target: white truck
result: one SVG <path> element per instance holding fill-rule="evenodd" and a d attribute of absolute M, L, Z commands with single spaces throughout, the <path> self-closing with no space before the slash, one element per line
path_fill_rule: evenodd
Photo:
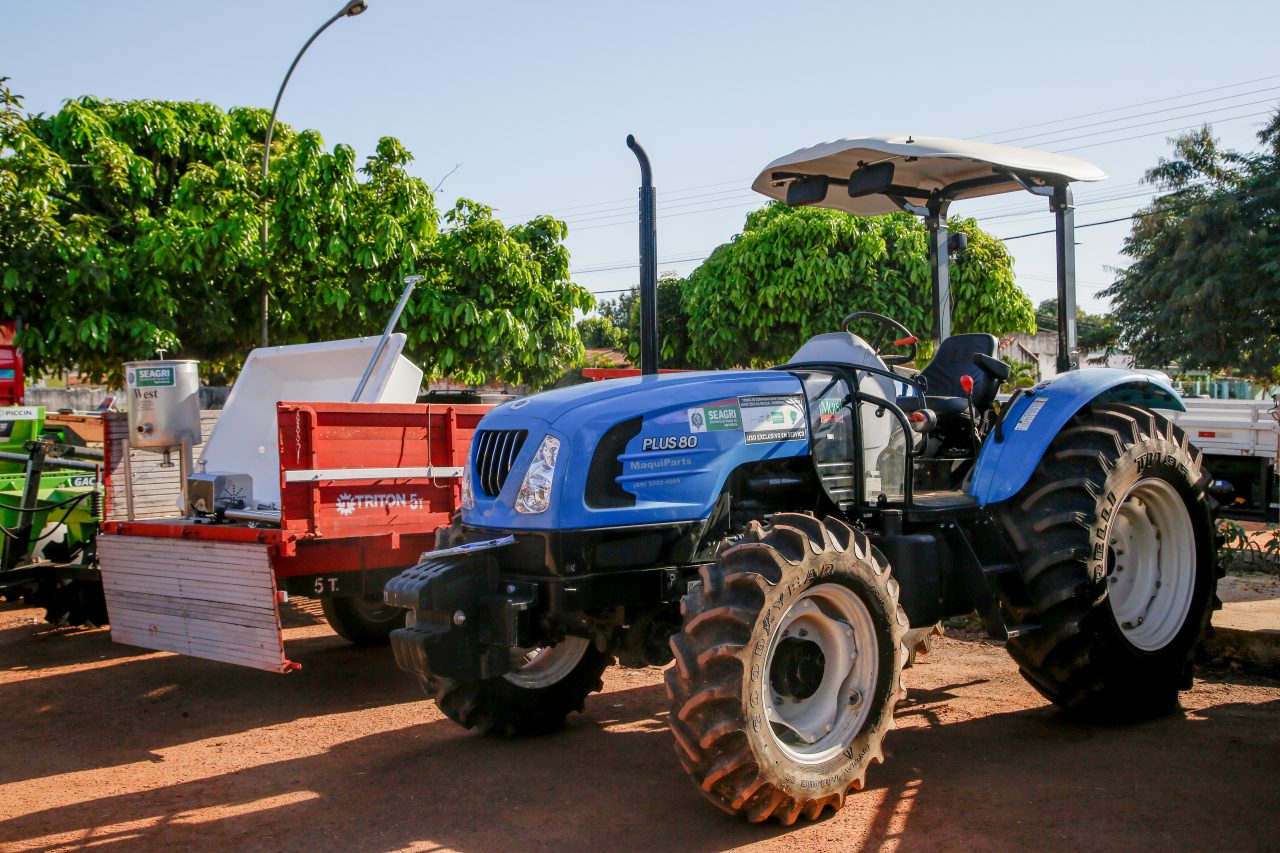
<path fill-rule="evenodd" d="M 1277 487 L 1277 472 L 1280 468 L 1280 395 L 1270 400 L 1244 400 L 1193 398 L 1183 399 L 1188 411 L 1168 413 L 1206 455 L 1206 464 L 1215 479 L 1230 482 L 1234 490 L 1233 503 L 1223 514 L 1276 522 L 1280 513 L 1280 491 Z"/>

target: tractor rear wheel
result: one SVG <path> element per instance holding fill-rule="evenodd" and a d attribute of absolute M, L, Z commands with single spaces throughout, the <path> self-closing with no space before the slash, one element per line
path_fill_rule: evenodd
<path fill-rule="evenodd" d="M 583 710 L 586 696 L 602 689 L 602 673 L 613 659 L 598 650 L 590 639 L 570 636 L 551 646 L 512 650 L 513 670 L 501 676 L 486 679 L 463 681 L 437 676 L 419 677 L 423 688 L 447 717 L 465 728 L 474 728 L 483 733 L 510 737 L 541 734 L 560 728 L 570 712 Z"/>
<path fill-rule="evenodd" d="M 865 536 L 833 517 L 822 521 L 810 515 L 779 514 L 767 528 L 754 523 L 741 542 L 726 549 L 716 563 L 701 569 L 702 588 L 683 597 L 683 629 L 670 640 L 676 663 L 665 674 L 671 709 L 669 720 L 680 761 L 705 796 L 723 810 L 754 822 L 773 818 L 788 826 L 801 815 L 814 820 L 829 806 L 839 810 L 848 792 L 862 789 L 869 764 L 883 761 L 882 739 L 893 726 L 894 704 L 905 696 L 901 674 L 905 656 L 902 640 L 909 623 L 898 602 L 898 586 Z"/>
<path fill-rule="evenodd" d="M 1176 707 L 1178 690 L 1190 688 L 1192 659 L 1209 623 L 1218 575 L 1206 473 L 1202 470 L 1201 456 L 1178 427 L 1148 409 L 1119 404 L 1085 406 L 1054 439 L 1027 485 L 1013 498 L 993 508 L 1016 551 L 1031 605 L 1014 618 L 1040 626 L 1006 644 L 1025 677 L 1048 699 L 1068 709 L 1107 719 L 1142 719 L 1163 713 Z"/>
<path fill-rule="evenodd" d="M 392 629 L 404 627 L 406 610 L 384 605 L 380 598 L 360 596 L 326 596 L 321 599 L 322 610 L 327 622 L 338 635 L 356 645 L 376 645 L 388 643 Z"/>

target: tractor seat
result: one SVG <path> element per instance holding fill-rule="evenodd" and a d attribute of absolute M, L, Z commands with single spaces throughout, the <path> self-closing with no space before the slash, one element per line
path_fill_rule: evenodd
<path fill-rule="evenodd" d="M 973 380 L 972 403 L 975 413 L 982 413 L 992 405 L 996 397 L 1002 380 L 1008 376 L 1008 366 L 996 358 L 998 340 L 990 334 L 971 333 L 951 336 L 942 341 L 935 356 L 919 375 L 926 381 L 926 405 L 941 418 L 963 414 L 968 410 L 968 402 L 961 383 L 961 376 L 968 376 Z"/>

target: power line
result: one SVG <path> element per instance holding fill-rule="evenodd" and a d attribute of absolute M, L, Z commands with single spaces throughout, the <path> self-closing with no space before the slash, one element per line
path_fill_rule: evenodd
<path fill-rule="evenodd" d="M 658 218 L 663 219 L 689 215 L 694 215 L 763 204 L 763 200 L 752 196 L 751 200 L 734 204 L 709 207 L 705 205 L 733 197 L 736 191 L 725 191 L 708 195 L 729 196 L 723 199 L 716 199 L 711 202 L 693 202 L 669 206 L 677 208 L 686 207 L 692 208 L 678 213 L 659 213 Z M 618 213 L 605 215 L 594 218 L 586 218 L 578 221 L 591 221 L 602 220 L 596 224 L 578 227 L 572 227 L 574 223 L 570 223 L 573 233 L 625 225 L 633 225 L 638 221 L 634 215 Z M 1201 125 L 1197 124 L 1178 127 L 1166 127 L 1158 131 L 1062 149 L 1056 149 L 1056 153 L 1061 153 L 1173 133 L 1194 129 Z M 1122 128 L 1114 128 L 1104 131 L 1063 138 L 1056 141 L 1065 141 L 1103 136 L 1113 132 L 1145 126 L 1140 124 Z M 1270 115 L 1270 111 L 1225 117 L 1219 120 L 1218 124 Z M 990 219 L 996 217 L 990 216 L 981 219 Z M 1036 209 L 1027 207 L 1028 212 Z M 1119 200 L 1118 197 L 1109 200 Z"/>
<path fill-rule="evenodd" d="M 966 138 L 975 140 L 1078 120 L 1206 94 L 1279 79 L 1277 74 L 1130 104 L 976 135 Z M 565 214 L 571 211 L 584 211 L 564 218 L 568 219 L 606 213 L 604 210 L 590 211 L 586 209 L 615 205 L 624 206 L 610 209 L 625 212 L 636 201 L 633 196 L 570 206 L 546 212 L 551 215 Z M 697 197 L 685 195 L 694 191 L 732 185 L 739 186 L 746 184 L 751 178 L 697 185 L 659 192 L 660 200 L 682 196 L 679 200 L 684 201 Z M 1276 89 L 1280 87 L 1271 87 L 1189 104 L 1184 104 L 1161 110 L 1118 117 L 1111 121 L 1119 121 L 1233 99 Z M 1105 122 L 1063 127 L 1030 136 L 1015 139 L 1026 139 L 1063 133 L 1111 122 Z M 528 216 L 512 217 L 510 221 L 524 221 Z M 1042 144 L 1053 144 L 1054 139 Z M 1108 131 L 1102 131 L 1096 135 L 1103 135 Z"/>
<path fill-rule="evenodd" d="M 1068 130 L 1076 130 L 1089 128 L 1126 120 L 1138 118 L 1215 103 L 1221 102 L 1251 95 L 1280 90 L 1280 86 L 1274 86 L 1219 98 L 1209 99 L 1189 104 L 1183 104 L 1158 110 L 1123 116 L 1112 119 L 1051 131 L 999 140 L 994 144 L 1007 144 L 1021 142 L 1043 136 L 1048 136 Z M 1218 109 L 1226 110 L 1253 104 L 1235 104 L 1231 106 Z M 1258 101 L 1253 103 L 1263 103 L 1273 99 L 1266 99 L 1266 101 Z"/>
<path fill-rule="evenodd" d="M 1136 212 L 1127 216 L 1092 222 L 1074 226 L 1076 230 L 1128 221 L 1136 219 L 1144 219 L 1167 214 L 1177 214 L 1212 202 L 1217 199 L 1203 199 L 1182 205 L 1172 206 L 1144 212 Z M 1030 237 L 1056 233 L 1056 228 L 1005 237 L 997 237 L 1004 242 Z M 1269 192 L 1271 188 L 1261 188 L 1257 190 L 1243 191 L 1231 194 L 1235 199 L 1240 200 L 1262 192 Z"/>
<path fill-rule="evenodd" d="M 1189 203 L 1185 205 L 1172 206 L 1155 210 L 1135 213 L 1131 215 L 1076 225 L 1075 230 L 1083 229 L 1139 219 L 1144 219 L 1163 214 L 1175 214 L 1211 202 L 1212 198 Z M 599 266 L 570 271 L 570 275 L 578 275 L 638 268 L 638 263 L 621 263 L 616 265 Z M 1056 228 L 997 238 L 1005 242 L 1056 233 Z M 679 258 L 660 259 L 658 264 L 676 264 L 704 260 L 711 255 L 696 255 Z M 1241 192 L 1232 194 L 1238 199 L 1245 198 L 1263 190 Z M 624 292 L 633 288 L 624 288 L 616 291 L 599 291 L 596 293 Z M 1106 287 L 1111 285 L 1087 284 L 1086 287 Z M 1034 275 L 1024 275 L 1021 277 L 1035 279 Z"/>
<path fill-rule="evenodd" d="M 723 210 L 762 205 L 769 200 L 760 198 L 745 202 L 717 207 L 703 208 L 669 214 L 658 214 L 657 219 L 666 219 L 713 212 Z M 575 229 L 575 233 L 623 225 L 636 224 L 636 219 L 588 226 Z"/>
<path fill-rule="evenodd" d="M 1228 107 L 1194 113 L 1114 128 L 1089 133 L 1050 140 L 1044 144 L 1055 144 L 1135 129 L 1163 123 L 1169 121 L 1203 117 L 1216 113 L 1262 104 L 1273 103 L 1272 98 L 1234 105 Z"/>
<path fill-rule="evenodd" d="M 1176 128 L 1166 128 L 1159 131 L 1084 145 L 1055 150 L 1054 153 L 1063 153 L 1082 150 L 1099 146 L 1169 134 L 1183 132 L 1199 128 L 1203 124 L 1199 123 Z M 1255 113 L 1221 119 L 1216 123 L 1221 124 L 1233 121 L 1272 115 L 1271 111 L 1264 111 Z"/>
<path fill-rule="evenodd" d="M 1210 88 L 1126 105 L 1057 119 L 1050 121 L 1035 123 L 982 134 L 967 138 L 975 140 L 1046 126 L 1146 106 L 1224 90 L 1266 81 L 1280 79 L 1280 74 L 1277 74 Z"/>
<path fill-rule="evenodd" d="M 696 190 L 731 185 L 739 186 L 745 183 L 746 178 L 730 181 L 725 181 L 676 189 L 664 192 L 658 191 L 658 196 L 664 198 Z M 637 197 L 633 195 L 626 198 L 622 198 L 589 203 L 561 208 L 554 212 L 564 213 L 564 212 L 608 205 L 620 205 L 627 201 L 633 205 L 637 202 Z M 529 217 L 513 217 L 513 221 L 520 221 Z"/>
<path fill-rule="evenodd" d="M 637 268 L 639 264 L 633 263 L 624 263 L 626 264 L 606 265 L 587 267 L 569 271 L 574 275 Z M 704 260 L 710 255 L 698 255 L 689 257 L 658 259 L 657 264 L 675 264 L 694 261 Z"/>

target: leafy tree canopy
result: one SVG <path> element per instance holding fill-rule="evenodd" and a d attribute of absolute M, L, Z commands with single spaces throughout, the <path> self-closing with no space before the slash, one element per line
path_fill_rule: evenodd
<path fill-rule="evenodd" d="M 590 316 L 578 321 L 577 328 L 585 347 L 589 349 L 613 349 L 621 347 L 626 333 L 623 329 L 618 328 L 609 317 L 602 314 L 595 316 Z"/>
<path fill-rule="evenodd" d="M 665 368 L 687 369 L 696 367 L 689 359 L 688 318 L 684 311 L 682 292 L 688 282 L 673 271 L 659 274 L 657 285 L 658 335 L 660 346 L 660 367 Z M 638 286 L 621 294 L 618 299 L 600 303 L 597 309 L 601 318 L 609 320 L 619 332 L 620 338 L 615 345 L 627 352 L 630 359 L 638 365 L 640 354 L 640 305 Z"/>
<path fill-rule="evenodd" d="M 1111 298 L 1123 345 L 1143 364 L 1160 367 L 1176 363 L 1184 369 L 1232 370 L 1261 380 L 1280 378 L 1280 219 L 1280 109 L 1258 135 L 1264 150 L 1248 154 L 1222 148 L 1207 127 L 1173 139 L 1173 153 L 1147 172 L 1147 180 L 1165 192 L 1136 215 L 1123 252 L 1134 260 L 1102 295 Z"/>
<path fill-rule="evenodd" d="M 1078 346 L 1082 352 L 1099 352 L 1110 353 L 1117 351 L 1119 328 L 1113 316 L 1109 314 L 1098 315 L 1089 313 L 1078 307 L 1076 311 Z M 1036 309 L 1036 321 L 1038 329 L 1058 332 L 1057 297 L 1040 302 Z"/>
<path fill-rule="evenodd" d="M 787 206 L 776 202 L 749 214 L 743 232 L 719 248 L 691 274 L 682 292 L 689 344 L 689 359 L 702 366 L 762 365 L 783 362 L 810 336 L 838 329 L 843 316 L 855 311 L 876 311 L 898 320 L 925 341 L 932 328 L 926 229 L 921 221 L 905 213 L 874 217 L 856 217 L 830 209 Z M 973 219 L 951 219 L 949 228 L 969 235 L 968 248 L 953 258 L 951 269 L 954 332 L 983 331 L 998 335 L 1036 328 L 1032 302 L 1014 283 L 1011 258 L 1002 242 L 980 230 Z"/>
<path fill-rule="evenodd" d="M 260 168 L 267 110 L 238 108 L 225 112 L 212 104 L 151 101 L 118 102 L 87 97 L 67 102 L 54 116 L 23 114 L 20 99 L 0 80 L 0 315 L 24 320 L 18 343 L 32 371 L 76 368 L 94 377 L 119 376 L 122 361 L 151 357 L 157 348 L 202 360 L 231 377 L 257 338 L 260 284 L 271 283 L 271 342 L 283 344 L 378 333 L 399 296 L 404 274 L 425 275 L 399 327 L 409 335 L 407 354 L 432 375 L 447 374 L 464 381 L 548 382 L 582 356 L 573 311 L 591 308 L 591 294 L 569 281 L 565 224 L 546 216 L 508 229 L 483 205 L 464 199 L 441 216 L 429 186 L 406 171 L 412 155 L 394 138 L 384 136 L 362 166 L 346 144 L 327 151 L 318 133 L 276 125 L 268 180 L 262 182 Z M 259 243 L 264 211 L 270 233 L 267 251 Z"/>

